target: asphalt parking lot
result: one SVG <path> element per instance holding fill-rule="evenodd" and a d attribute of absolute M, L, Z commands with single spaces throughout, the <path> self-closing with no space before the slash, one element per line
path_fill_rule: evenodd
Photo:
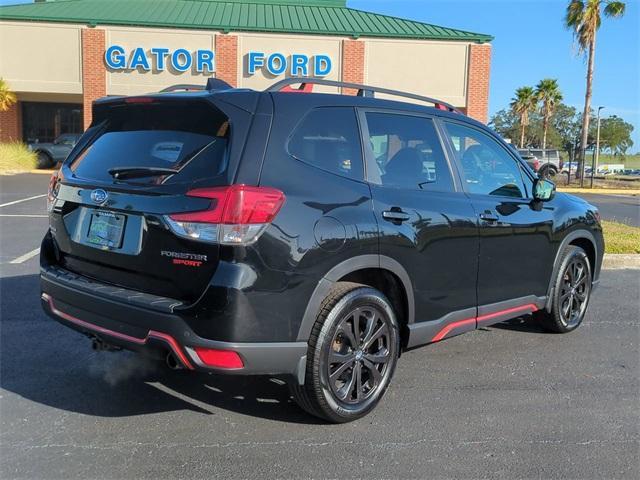
<path fill-rule="evenodd" d="M 582 327 L 568 335 L 544 334 L 528 316 L 403 354 L 392 386 L 378 408 L 366 419 L 346 425 L 325 425 L 308 416 L 289 400 L 286 388 L 266 378 L 241 379 L 171 371 L 128 353 L 93 352 L 88 339 L 46 318 L 39 304 L 37 248 L 47 225 L 44 197 L 30 198 L 45 193 L 48 177 L 42 174 L 0 177 L 1 314 L 0 319 L 0 478 L 312 478 L 638 478 L 640 438 L 640 270 L 605 270 Z"/>

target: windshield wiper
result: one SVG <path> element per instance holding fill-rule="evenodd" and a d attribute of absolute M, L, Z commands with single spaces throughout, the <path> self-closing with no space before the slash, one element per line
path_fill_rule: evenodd
<path fill-rule="evenodd" d="M 108 169 L 108 173 L 116 179 L 137 178 L 165 175 L 173 175 L 180 171 L 176 169 L 157 167 L 120 167 L 116 168 Z"/>

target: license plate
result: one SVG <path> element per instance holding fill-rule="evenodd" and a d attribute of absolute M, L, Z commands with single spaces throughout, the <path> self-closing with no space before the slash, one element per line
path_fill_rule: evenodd
<path fill-rule="evenodd" d="M 109 249 L 116 249 L 121 247 L 126 216 L 110 212 L 94 212 L 91 216 L 91 220 L 87 237 L 87 242 Z"/>

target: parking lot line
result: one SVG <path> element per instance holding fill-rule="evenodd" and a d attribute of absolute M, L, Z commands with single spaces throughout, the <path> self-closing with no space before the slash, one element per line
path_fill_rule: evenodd
<path fill-rule="evenodd" d="M 34 257 L 39 254 L 41 248 L 37 248 L 32 251 L 20 256 L 9 262 L 11 264 L 20 264 Z"/>
<path fill-rule="evenodd" d="M 0 217 L 9 217 L 28 218 L 48 218 L 48 215 L 32 214 L 0 214 Z"/>
<path fill-rule="evenodd" d="M 2 204 L 0 204 L 0 208 L 6 207 L 12 205 L 36 199 L 41 198 L 46 196 L 46 194 L 40 194 L 42 195 L 38 195 L 10 202 Z"/>

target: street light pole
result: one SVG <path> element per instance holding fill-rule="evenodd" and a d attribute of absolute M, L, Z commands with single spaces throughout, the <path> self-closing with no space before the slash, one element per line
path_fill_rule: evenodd
<path fill-rule="evenodd" d="M 605 108 L 604 106 L 599 106 L 597 113 L 597 123 L 596 144 L 595 151 L 593 157 L 592 163 L 591 178 L 591 188 L 593 188 L 594 175 L 595 171 L 598 167 L 600 147 L 600 136 L 601 118 L 600 114 L 601 110 Z"/>

